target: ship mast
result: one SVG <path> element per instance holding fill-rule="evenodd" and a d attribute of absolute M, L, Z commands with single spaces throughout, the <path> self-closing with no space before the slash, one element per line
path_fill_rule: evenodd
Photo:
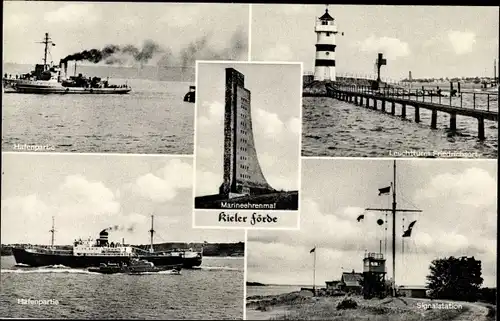
<path fill-rule="evenodd" d="M 49 44 L 55 45 L 51 40 L 48 33 L 45 33 L 45 37 L 43 41 L 38 43 L 41 43 L 45 45 L 44 52 L 44 61 L 43 59 L 44 65 L 44 69 L 47 68 L 47 62 L 48 48 Z"/>
<path fill-rule="evenodd" d="M 55 232 L 54 223 L 54 216 L 52 216 L 52 226 L 51 230 L 48 231 L 51 232 L 51 247 L 55 246 L 54 245 L 54 236 Z"/>
<path fill-rule="evenodd" d="M 150 234 L 150 252 L 152 253 L 154 252 L 153 241 L 153 236 L 155 231 L 153 227 L 154 219 L 154 215 L 151 215 L 151 229 L 149 230 Z"/>
<path fill-rule="evenodd" d="M 494 75 L 493 82 L 494 84 L 498 83 L 497 78 L 496 71 L 497 73 L 496 58 L 494 61 Z"/>
<path fill-rule="evenodd" d="M 395 269 L 396 271 L 396 212 L 422 212 L 422 210 L 401 209 L 397 209 L 396 194 L 396 159 L 393 162 L 393 181 L 392 186 L 393 194 L 392 207 L 391 209 L 377 208 L 367 208 L 364 210 L 371 211 L 392 211 L 392 276 L 393 282 L 392 295 L 396 297 L 396 277 L 395 279 L 396 274 Z"/>
<path fill-rule="evenodd" d="M 396 223 L 396 210 L 397 206 L 396 199 L 396 162 L 394 159 L 393 166 L 393 191 L 392 214 L 392 277 L 394 286 L 393 291 L 393 296 L 395 296 L 395 277 L 396 257 L 396 227 L 395 229 Z"/>

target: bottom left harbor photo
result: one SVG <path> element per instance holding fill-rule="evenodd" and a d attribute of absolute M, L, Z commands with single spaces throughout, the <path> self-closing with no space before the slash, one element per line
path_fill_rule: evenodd
<path fill-rule="evenodd" d="M 68 318 L 85 319 L 104 318 L 177 319 L 243 319 L 245 230 L 200 229 L 192 227 L 192 196 L 193 170 L 192 157 L 174 156 L 137 156 L 73 154 L 2 153 L 3 173 L 1 236 L 1 270 L 0 318 Z"/>

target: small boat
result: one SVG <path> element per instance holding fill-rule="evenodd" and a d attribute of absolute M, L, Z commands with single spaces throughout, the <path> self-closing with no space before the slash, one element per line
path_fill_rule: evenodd
<path fill-rule="evenodd" d="M 97 267 L 92 267 L 88 268 L 89 273 L 90 272 L 95 272 L 105 274 L 113 274 L 122 272 L 122 268 L 119 264 L 115 263 L 102 263 Z"/>
<path fill-rule="evenodd" d="M 185 94 L 184 99 L 185 102 L 194 103 L 195 101 L 195 86 L 190 86 L 189 88 L 189 92 Z"/>
<path fill-rule="evenodd" d="M 155 267 L 153 263 L 143 259 L 131 259 L 130 263 L 128 264 L 125 263 L 122 268 L 123 272 L 123 273 L 132 274 L 150 273 L 154 272 L 158 272 L 162 270 L 157 267 Z"/>
<path fill-rule="evenodd" d="M 88 272 L 95 272 L 105 274 L 114 274 L 118 273 L 129 274 L 134 274 L 153 273 L 163 271 L 171 271 L 175 274 L 179 274 L 182 268 L 182 264 L 171 266 L 167 266 L 160 268 L 156 267 L 153 263 L 143 259 L 133 258 L 128 262 L 121 264 L 113 263 L 101 263 L 99 267 L 92 267 L 88 268 Z"/>

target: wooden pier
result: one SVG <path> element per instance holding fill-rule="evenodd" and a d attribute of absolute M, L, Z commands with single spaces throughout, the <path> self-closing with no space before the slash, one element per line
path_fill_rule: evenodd
<path fill-rule="evenodd" d="M 420 123 L 420 108 L 431 110 L 431 129 L 437 129 L 437 122 L 438 112 L 444 112 L 450 114 L 450 130 L 456 130 L 457 125 L 456 120 L 457 115 L 476 118 L 478 121 L 478 138 L 483 141 L 485 137 L 484 120 L 498 121 L 498 93 L 459 93 L 453 100 L 460 100 L 460 105 L 455 107 L 452 103 L 452 96 L 446 97 L 439 94 L 424 90 L 417 90 L 411 91 L 406 89 L 396 88 L 382 88 L 378 90 L 374 90 L 367 86 L 333 83 L 325 84 L 326 90 L 326 96 L 330 97 L 382 112 L 387 112 L 388 108 L 391 115 L 396 115 L 396 104 L 399 104 L 401 109 L 401 118 L 405 119 L 408 111 L 407 108 L 412 107 L 414 114 L 414 122 Z M 471 95 L 472 103 L 472 108 L 468 107 L 463 107 L 463 95 Z M 481 106 L 476 103 L 476 98 L 480 95 L 485 95 L 486 102 L 486 106 Z M 306 96 L 317 96 L 315 95 L 303 95 Z"/>

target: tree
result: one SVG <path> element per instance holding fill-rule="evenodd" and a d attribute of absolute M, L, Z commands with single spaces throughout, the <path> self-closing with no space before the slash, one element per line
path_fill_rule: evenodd
<path fill-rule="evenodd" d="M 431 274 L 426 277 L 428 282 L 427 286 L 430 290 L 432 298 L 445 299 L 467 301 L 476 301 L 478 296 L 483 279 L 481 276 L 481 261 L 477 260 L 473 257 L 464 257 L 459 258 L 451 257 L 443 259 L 434 259 L 429 267 Z"/>

